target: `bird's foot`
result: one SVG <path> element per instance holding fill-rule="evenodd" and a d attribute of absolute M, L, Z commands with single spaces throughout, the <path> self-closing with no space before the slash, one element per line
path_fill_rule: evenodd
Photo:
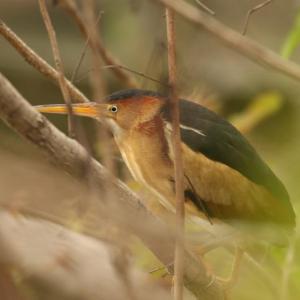
<path fill-rule="evenodd" d="M 218 281 L 222 286 L 224 293 L 224 299 L 229 299 L 230 297 L 230 293 L 233 288 L 236 284 L 239 278 L 239 276 L 240 266 L 244 251 L 240 248 L 237 248 L 236 251 L 235 259 L 233 264 L 232 269 L 231 275 L 227 278 L 217 277 L 216 278 Z"/>

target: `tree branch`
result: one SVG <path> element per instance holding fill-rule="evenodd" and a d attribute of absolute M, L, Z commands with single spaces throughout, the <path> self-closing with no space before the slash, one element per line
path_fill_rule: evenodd
<path fill-rule="evenodd" d="M 177 13 L 189 21 L 201 27 L 219 39 L 222 43 L 253 61 L 257 63 L 263 64 L 279 72 L 297 80 L 300 80 L 300 69 L 298 65 L 292 62 L 285 60 L 274 52 L 265 47 L 233 30 L 207 14 L 197 9 L 192 5 L 184 1 L 180 0 L 175 1 L 171 0 L 155 0 L 173 9 Z"/>
<path fill-rule="evenodd" d="M 176 85 L 177 81 L 176 54 L 175 31 L 175 22 L 174 13 L 170 8 L 166 8 L 166 23 L 168 47 L 168 65 L 169 81 L 170 91 L 169 89 L 170 106 L 172 114 L 172 140 L 174 155 L 174 173 L 175 183 L 176 205 L 176 242 L 175 249 L 174 272 L 174 300 L 183 300 L 183 283 L 184 261 L 184 236 L 185 212 L 184 203 L 183 168 L 181 146 L 179 104 Z"/>
<path fill-rule="evenodd" d="M 40 148 L 44 153 L 48 155 L 55 164 L 75 177 L 84 180 L 87 153 L 77 142 L 67 137 L 50 123 L 39 113 L 22 97 L 5 77 L 0 74 L 0 115 L 2 119 L 22 136 Z M 158 258 L 164 265 L 168 266 L 174 259 L 174 235 L 167 226 L 152 215 L 143 205 L 138 198 L 119 181 L 112 178 L 112 187 L 115 197 L 105 203 L 111 211 L 119 212 L 115 214 L 110 214 L 110 218 L 120 226 L 139 237 L 144 243 Z M 185 286 L 198 297 L 204 300 L 216 300 L 223 299 L 223 294 L 220 285 L 207 274 L 206 269 L 202 262 L 195 259 L 189 252 L 185 251 L 184 255 L 185 263 L 184 278 Z M 100 189 L 106 177 L 106 170 L 95 160 L 91 160 L 89 171 Z M 173 268 L 169 267 L 171 272 Z"/>
<path fill-rule="evenodd" d="M 29 275 L 34 283 L 44 284 L 44 293 L 57 296 L 50 298 L 77 299 L 127 300 L 138 299 L 159 299 L 163 300 L 170 299 L 169 292 L 150 279 L 148 275 L 136 269 L 132 263 L 127 262 L 128 270 L 126 274 L 130 283 L 130 287 L 122 282 L 121 274 L 118 274 L 118 267 L 117 262 L 122 254 L 121 249 L 115 245 L 88 237 L 70 230 L 62 226 L 43 220 L 14 215 L 5 211 L 0 211 L 0 223 L 1 279 L 6 279 L 6 289 L 1 289 L 1 299 L 12 299 L 19 300 L 27 298 L 20 297 L 21 294 L 17 288 L 11 297 L 5 297 L 9 288 L 9 271 L 6 278 L 1 277 L 6 268 L 4 266 L 9 265 L 23 274 Z M 14 285 L 12 283 L 10 288 L 13 292 Z"/>

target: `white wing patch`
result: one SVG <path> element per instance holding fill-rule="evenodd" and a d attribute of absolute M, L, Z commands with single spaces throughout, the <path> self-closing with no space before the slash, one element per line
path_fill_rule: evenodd
<path fill-rule="evenodd" d="M 193 132 L 197 134 L 203 136 L 207 136 L 200 130 L 196 129 L 192 127 L 181 124 L 180 123 L 180 128 L 184 130 L 188 130 Z M 166 123 L 166 127 L 168 131 L 171 131 L 172 129 L 171 123 L 167 122 Z"/>
<path fill-rule="evenodd" d="M 193 131 L 193 132 L 202 136 L 206 136 L 203 132 L 199 130 L 192 127 L 187 126 L 182 124 L 180 124 L 180 128 L 181 128 L 185 130 Z"/>

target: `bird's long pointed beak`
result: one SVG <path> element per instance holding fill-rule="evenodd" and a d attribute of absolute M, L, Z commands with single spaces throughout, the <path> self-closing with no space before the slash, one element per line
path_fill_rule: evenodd
<path fill-rule="evenodd" d="M 107 104 L 100 104 L 93 102 L 88 103 L 72 104 L 72 113 L 75 115 L 89 117 L 98 119 L 105 115 L 106 107 L 107 109 Z M 61 114 L 68 114 L 68 108 L 66 104 L 52 104 L 48 105 L 39 105 L 34 107 L 40 112 L 44 113 Z"/>

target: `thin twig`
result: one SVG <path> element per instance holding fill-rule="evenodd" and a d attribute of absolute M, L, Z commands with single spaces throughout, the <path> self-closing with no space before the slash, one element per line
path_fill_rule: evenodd
<path fill-rule="evenodd" d="M 248 28 L 250 18 L 252 15 L 254 13 L 263 8 L 272 2 L 274 0 L 268 0 L 261 3 L 259 4 L 249 10 L 248 10 L 247 14 L 243 28 L 242 34 L 245 35 L 246 35 Z"/>
<path fill-rule="evenodd" d="M 101 70 L 102 64 L 101 57 L 100 53 L 99 53 L 94 45 L 101 44 L 100 36 L 97 27 L 97 19 L 94 13 L 95 9 L 95 5 L 94 0 L 83 0 L 82 5 L 83 13 L 85 18 L 84 20 L 84 24 L 89 30 L 87 37 L 87 41 L 91 49 L 91 64 L 94 68 L 94 72 L 91 73 L 89 78 L 93 94 L 93 98 L 97 101 L 101 101 L 106 93 L 106 88 L 104 80 L 102 74 Z"/>
<path fill-rule="evenodd" d="M 51 79 L 57 84 L 58 84 L 59 73 L 34 51 L 19 37 L 0 19 L 0 33 L 17 51 L 28 63 L 41 73 L 47 77 Z M 67 87 L 69 91 L 71 97 L 73 101 L 78 102 L 88 102 L 88 100 L 70 81 L 66 80 Z"/>
<path fill-rule="evenodd" d="M 137 75 L 146 79 L 150 80 L 163 86 L 167 87 L 169 86 L 165 83 L 155 78 L 149 76 L 144 73 L 137 71 L 125 66 L 121 65 L 106 65 L 101 68 L 120 68 Z"/>
<path fill-rule="evenodd" d="M 74 118 L 72 108 L 72 104 L 69 92 L 67 88 L 64 74 L 64 70 L 60 53 L 58 45 L 54 28 L 52 24 L 50 16 L 48 12 L 47 7 L 45 0 L 39 0 L 40 11 L 45 25 L 47 30 L 51 46 L 55 65 L 59 75 L 58 78 L 60 88 L 65 102 L 67 107 L 68 117 L 68 129 L 70 138 L 75 136 Z"/>
<path fill-rule="evenodd" d="M 73 72 L 72 71 L 71 82 L 74 83 L 78 74 L 78 73 L 83 61 L 86 54 L 87 48 L 89 45 L 89 43 L 90 35 L 89 35 L 82 50 L 78 63 L 75 68 Z M 97 18 L 96 22 L 96 26 L 100 20 L 101 16 L 103 12 L 101 11 L 100 11 Z"/>
<path fill-rule="evenodd" d="M 153 45 L 150 56 L 146 64 L 145 71 L 141 74 L 149 74 L 151 71 L 155 73 L 158 78 L 162 78 L 162 74 L 163 70 L 162 65 L 162 61 L 165 54 L 167 48 L 164 39 L 164 37 L 160 36 L 156 37 L 154 42 Z M 140 84 L 141 88 L 145 87 L 146 86 L 147 78 L 145 78 Z M 165 85 L 165 83 L 162 84 Z"/>
<path fill-rule="evenodd" d="M 76 79 L 78 75 L 79 71 L 80 68 L 85 57 L 87 49 L 89 44 L 88 40 L 86 40 L 86 41 L 83 48 L 79 58 L 79 60 L 77 64 L 72 73 L 71 77 L 71 81 L 72 83 L 77 82 L 79 82 Z"/>
<path fill-rule="evenodd" d="M 184 266 L 184 219 L 185 215 L 184 204 L 183 168 L 181 147 L 181 143 L 179 111 L 179 104 L 176 86 L 177 82 L 176 57 L 175 26 L 175 20 L 173 11 L 166 7 L 166 24 L 167 30 L 168 52 L 168 61 L 169 83 L 170 87 L 169 92 L 170 102 L 170 106 L 172 113 L 172 139 L 174 155 L 174 173 L 175 181 L 176 203 L 176 243 L 175 247 L 174 270 L 174 300 L 183 300 L 183 288 Z"/>
<path fill-rule="evenodd" d="M 119 63 L 116 58 L 112 56 L 99 40 L 94 44 L 91 39 L 88 39 L 89 34 L 89 30 L 87 26 L 80 15 L 79 10 L 76 4 L 73 0 L 60 0 L 61 5 L 66 11 L 74 20 L 84 37 L 89 41 L 91 48 L 95 48 L 100 54 L 104 62 L 109 65 L 118 65 Z M 122 69 L 113 69 L 114 73 L 119 80 L 129 87 L 136 87 L 137 85 L 134 79 L 129 76 L 126 72 L 122 71 Z"/>
<path fill-rule="evenodd" d="M 274 52 L 265 47 L 233 30 L 209 15 L 202 12 L 194 7 L 190 4 L 181 0 L 174 1 L 172 0 L 151 0 L 154 1 L 159 2 L 173 9 L 177 13 L 189 21 L 200 26 L 217 38 L 224 44 L 230 48 L 249 58 L 256 63 L 262 64 L 290 77 L 300 81 L 300 69 L 298 65 L 290 61 L 285 60 Z"/>
<path fill-rule="evenodd" d="M 196 3 L 205 11 L 212 15 L 215 15 L 215 12 L 199 0 L 195 0 Z"/>
<path fill-rule="evenodd" d="M 141 77 L 159 84 L 165 87 L 169 87 L 169 85 L 168 84 L 153 77 L 151 77 L 142 72 L 137 71 L 125 66 L 117 65 L 104 65 L 106 66 L 102 66 L 101 69 L 117 68 L 121 68 L 125 70 Z M 91 69 L 85 72 L 80 78 L 75 81 L 76 84 L 86 78 L 91 71 L 95 70 L 95 68 L 91 68 Z"/>

